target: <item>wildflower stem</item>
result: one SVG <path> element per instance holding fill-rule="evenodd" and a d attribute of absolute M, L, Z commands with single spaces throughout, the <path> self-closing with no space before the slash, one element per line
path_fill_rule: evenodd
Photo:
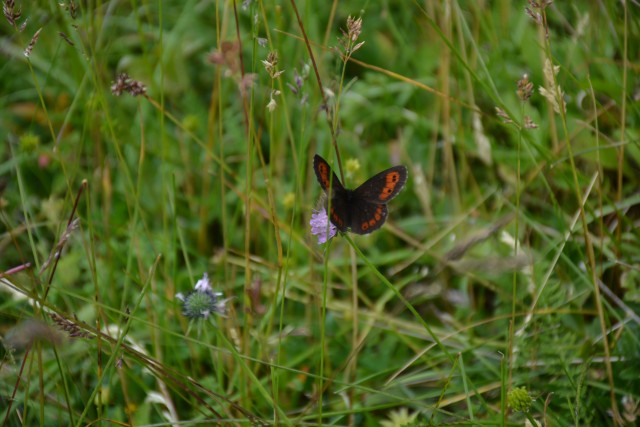
<path fill-rule="evenodd" d="M 80 197 L 85 189 L 87 188 L 88 184 L 87 180 L 84 178 L 77 193 L 75 201 L 70 214 L 68 222 L 66 228 L 65 234 L 71 229 L 74 219 L 75 214 L 80 200 Z M 47 281 L 47 285 L 43 296 L 43 300 L 46 300 L 53 279 L 60 257 L 54 255 L 54 264 L 52 268 Z M 66 243 L 67 239 L 61 239 L 60 243 L 52 250 L 59 254 L 60 254 Z"/>
<path fill-rule="evenodd" d="M 503 427 L 507 424 L 507 367 L 507 363 L 506 359 L 502 353 L 500 353 L 500 382 L 501 386 L 500 401 L 500 409 L 502 416 L 500 419 L 501 425 Z M 511 330 L 514 327 L 510 326 Z M 510 325 L 512 322 L 510 319 Z"/>
<path fill-rule="evenodd" d="M 323 396 L 324 386 L 324 365 L 325 357 L 326 335 L 326 315 L 328 295 L 329 272 L 328 263 L 332 239 L 329 239 L 325 248 L 323 270 L 324 268 L 321 311 L 320 328 L 320 361 L 318 381 L 318 425 L 322 425 Z"/>
<path fill-rule="evenodd" d="M 341 95 L 343 90 L 344 84 L 344 79 L 346 71 L 346 65 L 348 61 L 348 57 L 343 56 L 342 69 L 341 71 L 340 80 L 336 97 L 335 107 L 333 112 L 332 127 L 332 132 L 336 132 L 337 130 L 340 107 Z M 341 174 L 342 181 L 344 182 L 344 176 Z"/>
<path fill-rule="evenodd" d="M 332 141 L 336 154 L 341 181 L 345 182 L 341 159 L 336 136 L 332 123 L 332 119 L 328 107 L 328 102 L 322 83 L 319 72 L 310 42 L 307 35 L 298 10 L 296 5 L 295 0 L 290 0 L 293 9 L 307 48 L 312 64 L 317 83 L 318 83 L 319 91 L 325 106 L 325 111 L 327 122 L 329 126 Z"/>
<path fill-rule="evenodd" d="M 349 15 L 347 22 L 347 32 L 343 32 L 343 44 L 346 52 L 341 56 L 342 62 L 342 67 L 339 86 L 338 87 L 338 93 L 336 97 L 336 103 L 333 115 L 333 131 L 336 132 L 337 130 L 339 114 L 341 95 L 343 90 L 346 71 L 346 66 L 352 56 L 354 43 L 359 35 L 359 27 L 363 21 L 360 19 L 354 21 Z M 356 22 L 356 26 L 358 27 L 357 34 L 352 34 L 352 28 Z M 343 182 L 345 178 L 342 176 Z"/>
<path fill-rule="evenodd" d="M 509 331 L 509 336 L 507 354 L 509 365 L 509 385 L 511 383 L 513 372 L 513 348 L 515 337 L 515 329 L 516 309 L 517 293 L 518 273 L 517 269 L 514 269 L 512 279 L 512 292 L 511 319 Z M 521 179 L 521 151 L 523 126 L 518 126 L 518 136 L 516 144 L 516 170 L 515 211 L 520 213 Z M 520 216 L 515 214 L 514 225 L 515 229 L 514 234 L 514 244 L 513 251 L 514 257 L 517 257 L 519 252 L 519 234 Z M 524 118 L 524 114 L 525 102 L 521 96 L 521 101 L 520 118 L 521 122 Z"/>

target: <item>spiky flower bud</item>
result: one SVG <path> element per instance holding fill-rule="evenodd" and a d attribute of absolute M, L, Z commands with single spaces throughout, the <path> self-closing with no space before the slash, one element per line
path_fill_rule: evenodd
<path fill-rule="evenodd" d="M 515 411 L 522 412 L 528 412 L 532 405 L 533 400 L 531 396 L 525 387 L 516 387 L 509 391 L 507 395 L 507 400 L 509 407 Z"/>
<path fill-rule="evenodd" d="M 206 272 L 202 278 L 196 283 L 195 288 L 186 295 L 179 293 L 175 297 L 182 302 L 182 314 L 192 320 L 201 319 L 207 319 L 212 312 L 224 316 L 226 315 L 226 304 L 229 299 L 219 299 L 224 294 L 217 292 L 213 292 Z"/>

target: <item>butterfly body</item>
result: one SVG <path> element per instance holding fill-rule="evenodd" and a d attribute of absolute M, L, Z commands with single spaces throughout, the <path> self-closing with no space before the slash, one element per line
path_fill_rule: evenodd
<path fill-rule="evenodd" d="M 328 163 L 323 158 L 316 154 L 314 158 L 314 170 L 321 186 L 330 198 L 327 205 L 331 222 L 342 232 L 350 231 L 357 234 L 367 234 L 380 228 L 384 223 L 388 214 L 387 203 L 397 195 L 405 185 L 408 175 L 406 167 L 402 166 L 396 166 L 379 173 L 354 190 L 345 188 L 331 169 Z"/>

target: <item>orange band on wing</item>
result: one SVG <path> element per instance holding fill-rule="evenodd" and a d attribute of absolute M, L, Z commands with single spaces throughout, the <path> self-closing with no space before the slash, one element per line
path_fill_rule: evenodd
<path fill-rule="evenodd" d="M 393 193 L 401 177 L 399 172 L 395 171 L 391 171 L 385 175 L 385 179 L 386 177 L 386 182 L 384 187 L 379 195 L 379 199 L 383 201 L 388 199 Z"/>
<path fill-rule="evenodd" d="M 376 225 L 382 220 L 384 219 L 383 215 L 382 214 L 383 206 L 379 205 L 373 215 L 373 218 L 367 220 L 361 223 L 361 228 L 363 231 L 367 231 L 370 227 L 374 227 Z"/>
<path fill-rule="evenodd" d="M 331 210 L 331 217 L 332 223 L 338 227 L 341 231 L 345 228 L 344 218 L 340 217 L 332 205 Z"/>
<path fill-rule="evenodd" d="M 330 170 L 329 166 L 326 163 L 322 162 L 317 165 L 317 168 L 322 182 L 322 186 L 326 189 L 329 189 L 330 185 L 330 175 L 329 177 Z"/>

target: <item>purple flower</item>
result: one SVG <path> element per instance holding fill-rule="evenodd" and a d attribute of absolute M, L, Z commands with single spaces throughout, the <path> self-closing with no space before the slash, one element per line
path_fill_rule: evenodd
<path fill-rule="evenodd" d="M 212 291 L 211 283 L 208 277 L 208 273 L 204 273 L 202 279 L 198 280 L 194 288 L 196 291 L 203 292 Z"/>
<path fill-rule="evenodd" d="M 336 234 L 337 228 L 333 224 L 329 222 L 329 219 L 325 209 L 324 208 L 320 211 L 313 211 L 310 222 L 311 230 L 311 234 L 318 236 L 318 244 L 324 244 Z M 328 229 L 328 235 L 327 232 L 327 227 Z"/>

